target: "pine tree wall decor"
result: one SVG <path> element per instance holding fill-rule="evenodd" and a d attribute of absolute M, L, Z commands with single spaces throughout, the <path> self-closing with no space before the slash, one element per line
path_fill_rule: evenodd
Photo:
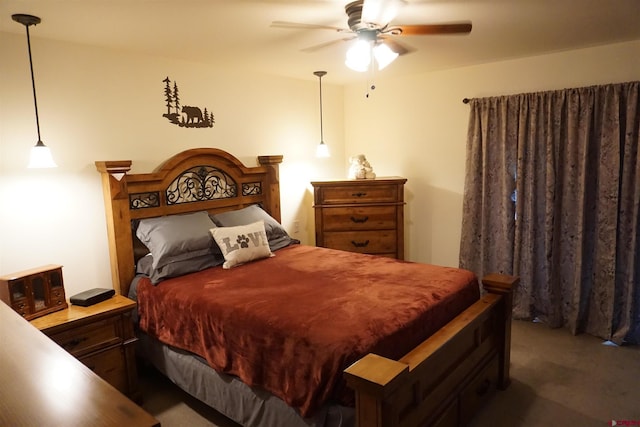
<path fill-rule="evenodd" d="M 163 81 L 165 85 L 164 93 L 165 97 L 167 111 L 162 115 L 172 123 L 181 127 L 212 127 L 215 122 L 214 114 L 208 111 L 206 107 L 202 110 L 200 107 L 187 105 L 181 106 L 178 87 L 176 82 L 173 82 L 173 90 L 171 87 L 171 80 L 167 76 Z"/>

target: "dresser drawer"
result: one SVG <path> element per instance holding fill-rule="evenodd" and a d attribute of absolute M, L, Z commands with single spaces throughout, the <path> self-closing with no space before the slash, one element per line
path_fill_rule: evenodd
<path fill-rule="evenodd" d="M 356 231 L 334 232 L 328 232 L 324 233 L 324 245 L 327 247 L 347 251 L 371 254 L 388 254 L 395 253 L 397 247 L 395 230 L 377 230 L 375 231 Z"/>
<path fill-rule="evenodd" d="M 323 204 L 341 204 L 395 202 L 399 201 L 398 192 L 398 186 L 390 184 L 386 185 L 361 185 L 339 186 L 323 188 L 316 203 Z"/>
<path fill-rule="evenodd" d="M 123 346 L 116 345 L 101 351 L 89 354 L 78 359 L 80 361 L 95 373 L 123 393 L 128 393 L 128 378 L 126 370 L 125 357 Z"/>
<path fill-rule="evenodd" d="M 396 206 L 373 206 L 369 207 L 333 207 L 324 209 L 322 213 L 323 217 L 323 227 L 324 231 L 349 231 L 379 229 L 395 229 L 397 222 Z"/>
<path fill-rule="evenodd" d="M 95 322 L 81 326 L 75 327 L 56 334 L 51 335 L 50 338 L 56 342 L 68 352 L 77 357 L 92 351 L 106 347 L 114 344 L 118 344 L 122 342 L 115 319 L 107 319 Z"/>

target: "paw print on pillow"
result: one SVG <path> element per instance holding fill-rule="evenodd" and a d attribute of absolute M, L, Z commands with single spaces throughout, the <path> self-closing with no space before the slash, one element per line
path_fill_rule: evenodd
<path fill-rule="evenodd" d="M 243 235 L 238 235 L 236 241 L 242 248 L 248 248 L 249 246 L 249 239 L 245 236 L 247 235 L 241 234 Z"/>
<path fill-rule="evenodd" d="M 227 269 L 255 260 L 266 258 L 273 256 L 269 246 L 264 224 L 264 221 L 261 220 L 250 224 L 238 226 L 222 227 L 217 227 L 210 229 L 210 232 L 225 258 L 223 268 Z"/>

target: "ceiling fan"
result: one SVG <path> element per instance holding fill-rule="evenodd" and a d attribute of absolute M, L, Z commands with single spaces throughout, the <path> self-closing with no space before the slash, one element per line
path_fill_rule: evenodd
<path fill-rule="evenodd" d="M 433 24 L 401 25 L 391 23 L 405 0 L 357 0 L 349 3 L 345 6 L 348 28 L 343 28 L 331 26 L 280 21 L 273 21 L 271 27 L 298 29 L 327 29 L 339 32 L 353 34 L 348 37 L 331 41 L 307 48 L 302 50 L 309 52 L 341 42 L 357 39 L 356 43 L 348 50 L 345 63 L 351 69 L 362 72 L 367 71 L 374 60 L 380 69 L 384 68 L 399 56 L 412 51 L 394 38 L 401 36 L 439 35 L 444 34 L 467 34 L 471 32 L 472 26 L 471 22 L 464 22 Z"/>

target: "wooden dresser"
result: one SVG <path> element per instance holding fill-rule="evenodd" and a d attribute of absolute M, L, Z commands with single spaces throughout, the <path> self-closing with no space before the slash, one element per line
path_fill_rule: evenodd
<path fill-rule="evenodd" d="M 94 373 L 40 332 L 4 303 L 0 302 L 0 402 L 0 426 L 17 426 L 114 427 L 142 427 L 161 426 L 156 419 Z"/>
<path fill-rule="evenodd" d="M 316 245 L 324 247 L 361 253 L 381 255 L 404 260 L 404 185 L 407 179 L 399 177 L 380 177 L 375 179 L 359 179 L 315 181 L 311 183 L 314 189 L 315 229 Z"/>
<path fill-rule="evenodd" d="M 31 324 L 41 331 L 97 374 L 120 391 L 135 401 L 140 401 L 135 360 L 134 344 L 137 340 L 133 332 L 133 326 L 130 316 L 137 303 L 121 295 L 116 295 L 102 302 L 86 307 L 71 305 L 66 309 L 32 320 Z"/>

